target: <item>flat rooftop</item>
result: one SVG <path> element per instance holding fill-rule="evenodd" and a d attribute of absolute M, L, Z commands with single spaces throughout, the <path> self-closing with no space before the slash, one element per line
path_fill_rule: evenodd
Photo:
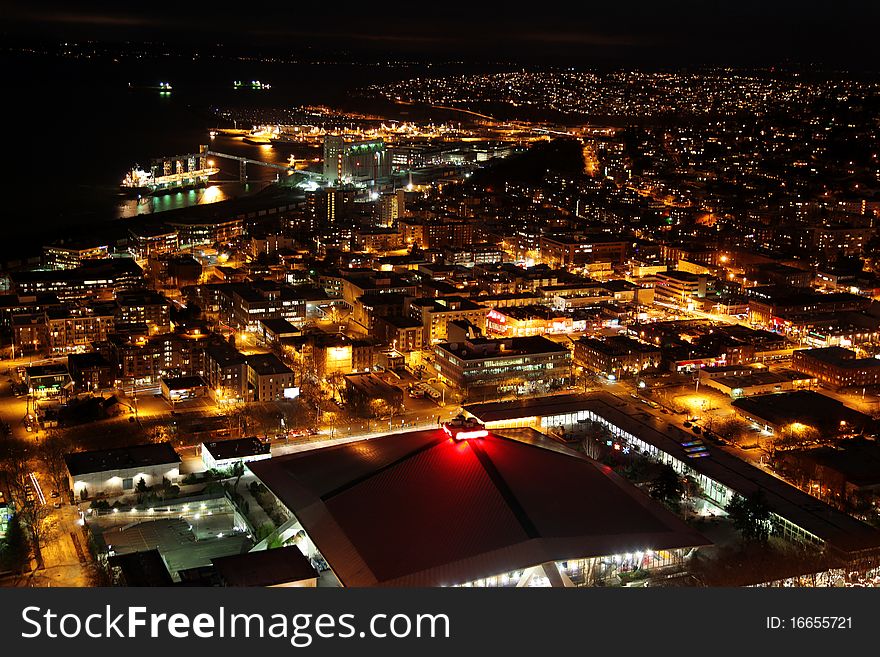
<path fill-rule="evenodd" d="M 839 424 L 842 420 L 856 427 L 870 427 L 875 423 L 871 417 L 848 407 L 839 401 L 813 391 L 801 390 L 785 393 L 756 396 L 734 400 L 732 406 L 772 425 L 778 426 L 796 423 L 813 426 L 819 428 Z"/>
<path fill-rule="evenodd" d="M 504 338 L 499 339 L 481 338 L 469 339 L 464 341 L 443 343 L 435 346 L 448 352 L 465 361 L 493 358 L 506 358 L 518 356 L 537 355 L 551 353 L 568 353 L 567 347 L 548 338 L 539 335 L 535 336 Z"/>
<path fill-rule="evenodd" d="M 269 444 L 264 443 L 256 437 L 247 437 L 243 438 L 233 439 L 211 442 L 202 444 L 202 448 L 207 451 L 213 456 L 215 460 L 222 460 L 269 454 L 270 448 Z"/>
<path fill-rule="evenodd" d="M 48 365 L 30 366 L 25 369 L 27 377 L 31 379 L 35 378 L 51 376 L 63 376 L 68 374 L 67 366 L 62 364 L 50 364 Z"/>
<path fill-rule="evenodd" d="M 246 357 L 247 364 L 260 376 L 282 374 L 291 374 L 292 370 L 281 361 L 278 357 L 273 354 L 254 354 Z"/>
<path fill-rule="evenodd" d="M 221 557 L 212 559 L 213 566 L 226 585 L 237 587 L 263 587 L 318 578 L 318 574 L 296 545 Z"/>
<path fill-rule="evenodd" d="M 857 358 L 855 352 L 839 347 L 825 347 L 802 350 L 795 351 L 803 356 L 811 358 L 842 368 L 856 370 L 873 369 L 880 368 L 880 359 L 871 357 L 863 358 Z"/>
<path fill-rule="evenodd" d="M 270 318 L 259 321 L 261 325 L 270 332 L 276 335 L 283 335 L 298 334 L 302 332 L 297 327 L 287 320 L 282 318 Z"/>
<path fill-rule="evenodd" d="M 356 373 L 344 375 L 345 381 L 355 389 L 362 394 L 371 396 L 375 398 L 383 398 L 389 395 L 393 395 L 401 392 L 400 388 L 388 383 L 376 374 L 367 372 L 369 373 Z"/>
<path fill-rule="evenodd" d="M 179 463 L 181 459 L 170 443 L 162 442 L 110 449 L 74 453 L 65 455 L 65 461 L 71 476 L 114 470 L 131 469 L 146 466 L 161 465 Z"/>
<path fill-rule="evenodd" d="M 713 381 L 734 389 L 738 388 L 747 389 L 751 387 L 778 384 L 782 384 L 797 381 L 802 381 L 812 379 L 809 375 L 799 373 L 792 370 L 780 370 L 774 372 L 756 370 L 745 375 L 731 375 L 713 378 Z"/>
<path fill-rule="evenodd" d="M 207 386 L 206 381 L 200 376 L 195 375 L 191 376 L 168 378 L 163 377 L 161 380 L 163 384 L 167 386 L 169 390 L 183 390 L 187 389 Z"/>

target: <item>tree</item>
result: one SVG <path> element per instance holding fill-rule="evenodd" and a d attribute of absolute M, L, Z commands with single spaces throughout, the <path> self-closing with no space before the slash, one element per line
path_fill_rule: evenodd
<path fill-rule="evenodd" d="M 237 491 L 239 483 L 241 479 L 245 472 L 245 468 L 243 462 L 239 460 L 234 463 L 231 469 L 231 475 L 236 478 L 233 487 L 233 491 Z"/>
<path fill-rule="evenodd" d="M 343 392 L 347 381 L 341 371 L 335 371 L 326 376 L 325 380 L 330 387 L 334 396 L 340 399 L 343 399 Z"/>
<path fill-rule="evenodd" d="M 42 569 L 44 565 L 42 548 L 47 538 L 49 527 L 47 520 L 51 509 L 49 505 L 41 504 L 31 494 L 31 500 L 28 500 L 28 493 L 31 489 L 30 474 L 31 470 L 28 465 L 29 457 L 26 446 L 18 445 L 14 448 L 15 453 L 6 460 L 5 467 L 8 488 L 13 499 L 16 503 L 16 515 L 23 531 L 27 537 L 38 569 Z"/>
<path fill-rule="evenodd" d="M 20 523 L 18 514 L 14 514 L 9 520 L 7 526 L 6 533 L 0 545 L 0 568 L 7 569 L 19 568 L 27 558 L 29 552 L 28 547 L 27 538 Z"/>
<path fill-rule="evenodd" d="M 49 475 L 53 488 L 60 493 L 66 492 L 69 488 L 69 482 L 67 466 L 64 458 L 71 450 L 70 442 L 64 434 L 56 429 L 50 429 L 38 447 L 38 455 L 42 460 Z"/>
<path fill-rule="evenodd" d="M 745 497 L 736 493 L 725 508 L 734 526 L 741 534 L 745 541 L 750 542 L 767 543 L 771 527 L 770 517 L 771 511 L 763 491 L 758 490 Z"/>
<path fill-rule="evenodd" d="M 582 440 L 577 446 L 578 449 L 591 458 L 599 460 L 604 452 L 603 445 L 611 436 L 607 428 L 596 422 L 588 422 L 584 424 L 584 434 Z"/>
<path fill-rule="evenodd" d="M 649 489 L 651 496 L 661 501 L 675 511 L 679 510 L 685 490 L 680 475 L 669 465 L 665 463 L 660 470 L 657 477 L 650 484 Z"/>
<path fill-rule="evenodd" d="M 148 491 L 148 487 L 144 479 L 140 478 L 137 482 L 136 487 L 137 493 L 140 495 L 144 494 Z"/>

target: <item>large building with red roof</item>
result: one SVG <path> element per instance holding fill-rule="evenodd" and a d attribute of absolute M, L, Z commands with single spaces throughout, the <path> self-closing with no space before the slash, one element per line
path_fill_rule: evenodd
<path fill-rule="evenodd" d="M 704 537 L 606 467 L 529 429 L 498 432 L 472 432 L 475 438 L 460 441 L 440 428 L 393 435 L 319 449 L 247 464 L 254 473 L 292 514 L 300 547 L 314 563 L 327 566 L 341 585 L 349 587 L 392 586 L 457 586 L 588 585 L 622 571 L 678 564 L 691 548 L 709 543 Z"/>

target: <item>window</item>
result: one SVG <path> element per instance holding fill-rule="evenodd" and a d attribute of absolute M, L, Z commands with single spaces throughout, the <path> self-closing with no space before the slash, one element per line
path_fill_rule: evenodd
<path fill-rule="evenodd" d="M 133 478 L 125 478 L 124 477 L 122 486 L 124 490 L 132 490 L 134 486 L 133 485 Z"/>

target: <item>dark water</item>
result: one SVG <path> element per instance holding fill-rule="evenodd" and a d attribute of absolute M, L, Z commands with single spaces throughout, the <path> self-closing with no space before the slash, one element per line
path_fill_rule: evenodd
<path fill-rule="evenodd" d="M 71 60 L 54 57 L 8 55 L 0 58 L 4 89 L 2 107 L 3 176 L 0 197 L 0 224 L 3 228 L 0 255 L 38 250 L 40 245 L 59 237 L 75 236 L 78 227 L 102 221 L 120 221 L 129 216 L 229 198 L 260 187 L 259 182 L 245 190 L 239 182 L 137 202 L 120 197 L 117 184 L 134 163 L 147 164 L 152 157 L 193 152 L 209 140 L 209 129 L 225 125 L 211 109 L 234 107 L 290 107 L 302 104 L 351 104 L 352 90 L 370 83 L 389 81 L 415 74 L 410 69 L 318 64 L 274 65 L 234 62 L 128 61 L 124 62 Z M 278 162 L 286 162 L 291 151 L 245 144 L 237 139 L 219 135 L 211 145 L 215 150 Z M 271 91 L 233 91 L 234 79 L 270 81 Z M 237 162 L 218 160 L 221 181 L 238 179 Z M 174 86 L 171 94 L 129 86 L 150 86 L 169 80 Z M 271 169 L 248 168 L 255 180 L 272 180 L 275 174 Z"/>

